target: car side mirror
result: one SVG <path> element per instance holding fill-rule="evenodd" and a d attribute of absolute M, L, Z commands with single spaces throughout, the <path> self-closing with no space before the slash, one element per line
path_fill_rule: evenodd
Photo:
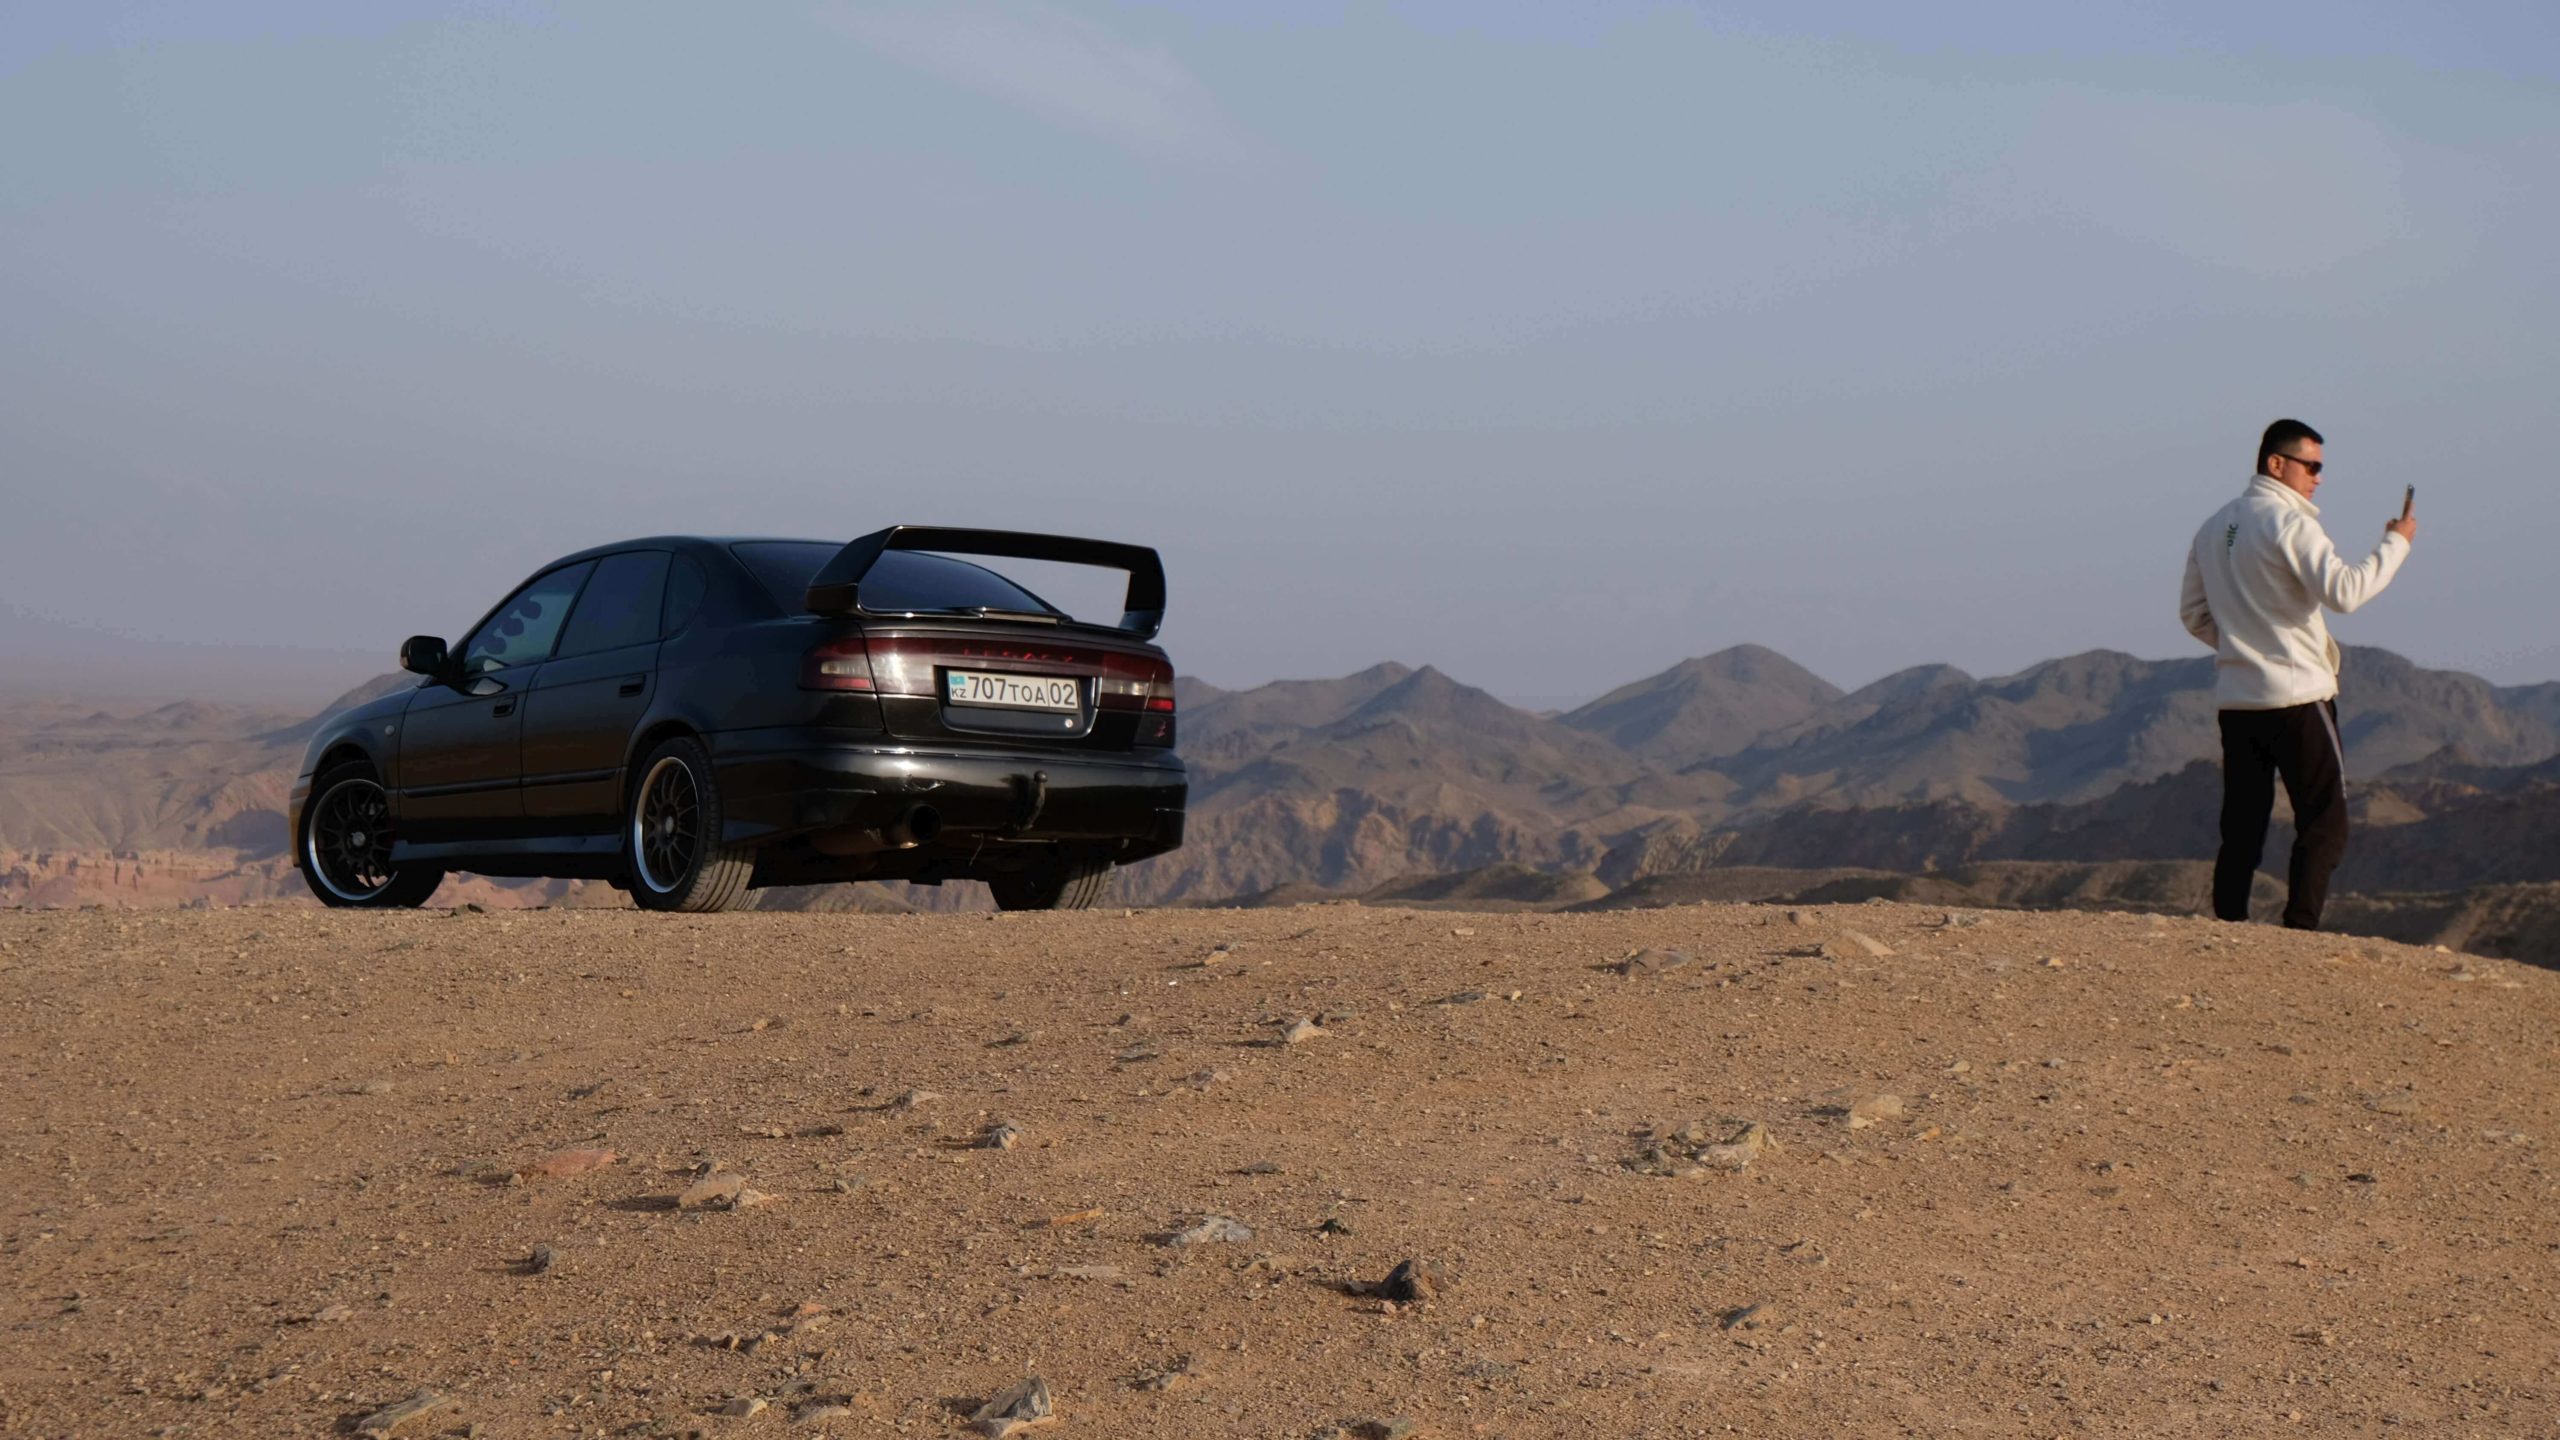
<path fill-rule="evenodd" d="M 446 640 L 429 634 L 409 637 L 400 647 L 400 664 L 404 670 L 438 680 L 449 678 L 450 660 Z"/>

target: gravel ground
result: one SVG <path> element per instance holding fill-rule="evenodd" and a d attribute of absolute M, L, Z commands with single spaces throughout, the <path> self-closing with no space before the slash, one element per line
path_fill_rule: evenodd
<path fill-rule="evenodd" d="M 2560 1220 L 2548 1155 L 2560 1131 L 2560 976 L 2501 961 L 2184 919 L 1724 905 L 1593 915 L 1478 915 L 1348 908 L 1053 915 L 656 915 L 566 911 L 352 915 L 291 908 L 0 913 L 0 1245 L 0 1431 L 18 1435 L 351 1433 L 404 1399 L 438 1398 L 397 1435 L 964 1435 L 981 1403 L 1040 1376 L 1062 1433 L 1136 1436 L 1418 1436 L 2552 1434 L 2560 1423 Z"/>

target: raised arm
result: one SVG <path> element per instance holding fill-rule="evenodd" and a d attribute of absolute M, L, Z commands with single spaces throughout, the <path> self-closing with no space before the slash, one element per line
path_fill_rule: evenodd
<path fill-rule="evenodd" d="M 2340 557 L 2322 527 L 2305 519 L 2289 527 L 2284 538 L 2284 551 L 2302 582 L 2323 605 L 2339 613 L 2351 613 L 2382 591 L 2390 582 L 2410 551 L 2410 540 L 2396 527 L 2388 531 L 2376 549 L 2363 560 L 2351 563 Z"/>

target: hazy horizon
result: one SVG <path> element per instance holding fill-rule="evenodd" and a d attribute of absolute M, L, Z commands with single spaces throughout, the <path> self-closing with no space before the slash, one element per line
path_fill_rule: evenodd
<path fill-rule="evenodd" d="M 98 5 L 0 15 L 0 501 L 0 683 L 261 672 L 297 685 L 418 631 L 455 634 L 543 560 L 613 538 L 670 531 L 845 536 L 909 520 L 1104 534 L 1160 547 L 1173 593 L 1164 639 L 1182 670 L 1231 689 L 1402 659 L 1501 695 L 1562 703 L 1742 642 L 1766 645 L 1847 688 L 1922 662 L 1993 676 L 2087 649 L 2194 655 L 2172 603 L 2186 539 L 2246 478 L 2257 430 L 2290 413 L 2328 434 L 2324 518 L 2342 550 L 2361 554 L 2414 481 L 2423 533 L 2398 582 L 2338 636 L 2509 685 L 2560 678 L 2547 542 L 2560 523 L 2538 432 L 2560 339 L 2547 239 L 2560 215 L 2560 16 L 2545 7 L 1994 7 L 1951 18 L 1874 6 L 1782 7 L 823 5 L 709 12 L 664 5 L 306 4 Z"/>
<path fill-rule="evenodd" d="M 398 670 L 394 658 L 363 651 L 280 646 L 195 645 L 64 626 L 11 627 L 0 613 L 0 701 L 43 699 L 116 705 L 150 705 L 190 699 L 295 712 L 311 711 L 367 682 Z M 1181 674 L 1230 692 L 1275 682 L 1335 680 L 1385 663 L 1437 669 L 1516 708 L 1537 713 L 1571 711 L 1621 687 L 1715 652 L 1700 652 L 1641 673 L 1624 675 L 1588 692 L 1551 693 L 1503 691 L 1424 657 L 1381 655 L 1328 674 L 1285 674 L 1233 680 L 1180 667 Z M 1901 670 L 1951 662 L 1921 659 L 1873 674 L 1845 677 L 1816 671 L 1820 678 L 1849 693 Z M 2056 654 L 2007 671 L 1972 672 L 1977 679 L 1994 680 L 2068 655 Z M 2403 656 L 2426 670 L 2461 670 L 2418 656 Z M 2186 658 L 2171 652 L 2138 656 L 2150 662 Z M 2528 679 L 2520 682 L 2492 681 L 2503 686 L 2528 686 L 2545 682 Z"/>

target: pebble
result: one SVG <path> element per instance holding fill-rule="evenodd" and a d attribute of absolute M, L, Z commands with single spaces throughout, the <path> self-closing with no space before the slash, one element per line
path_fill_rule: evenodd
<path fill-rule="evenodd" d="M 1172 1247 L 1180 1248 L 1209 1243 L 1239 1243 L 1252 1240 L 1254 1232 L 1250 1228 L 1226 1216 L 1210 1215 L 1193 1225 L 1173 1232 L 1163 1242 Z"/>
<path fill-rule="evenodd" d="M 911 1111 L 925 1105 L 940 1101 L 942 1097 L 936 1092 L 918 1088 L 912 1088 L 905 1091 L 892 1101 L 889 1108 L 901 1112 Z"/>
<path fill-rule="evenodd" d="M 1890 958 L 1897 952 L 1864 932 L 1853 930 L 1843 930 L 1843 938 L 1872 958 Z"/>
<path fill-rule="evenodd" d="M 800 1406 L 794 1416 L 795 1423 L 804 1424 L 822 1424 L 826 1422 L 851 1418 L 854 1412 L 849 1405 L 831 1402 L 814 1402 Z"/>
<path fill-rule="evenodd" d="M 620 1157 L 610 1149 L 571 1149 L 552 1153 L 534 1161 L 516 1173 L 523 1178 L 564 1178 L 587 1173 L 613 1165 Z"/>
<path fill-rule="evenodd" d="M 1462 1006 L 1480 1003 L 1490 998 L 1489 993 L 1482 990 L 1466 990 L 1444 997 L 1439 1003 L 1452 1006 Z"/>
<path fill-rule="evenodd" d="M 1692 964 L 1692 957 L 1683 951 L 1649 948 L 1637 952 L 1617 962 L 1613 968 L 1622 976 L 1653 975 Z"/>
<path fill-rule="evenodd" d="M 459 1403 L 452 1397 L 433 1390 L 422 1390 L 407 1399 L 372 1413 L 357 1422 L 355 1429 L 359 1436 L 388 1437 L 413 1422 L 444 1411 Z"/>
<path fill-rule="evenodd" d="M 378 1096 L 390 1094 L 394 1088 L 393 1083 L 386 1079 L 370 1079 L 355 1087 L 350 1093 L 365 1096 Z"/>
<path fill-rule="evenodd" d="M 1282 1032 L 1281 1040 L 1284 1045 L 1295 1045 L 1321 1037 L 1326 1032 L 1311 1019 L 1299 1018 L 1289 1023 Z"/>
<path fill-rule="evenodd" d="M 557 1265 L 558 1253 L 555 1247 L 549 1244 L 536 1244 L 531 1249 L 524 1263 L 527 1274 L 538 1275 L 548 1273 Z"/>
<path fill-rule="evenodd" d="M 999 1121 L 990 1128 L 978 1142 L 979 1148 L 999 1150 L 1012 1150 L 1020 1144 L 1025 1134 L 1022 1128 L 1008 1121 Z"/>
<path fill-rule="evenodd" d="M 1745 1305 L 1726 1312 L 1720 1319 L 1720 1327 L 1728 1331 L 1737 1330 L 1749 1331 L 1765 1328 L 1774 1323 L 1775 1315 L 1768 1303 L 1762 1302 Z"/>
<path fill-rule="evenodd" d="M 2368 1098 L 2366 1102 L 2368 1108 L 2378 1113 L 2397 1116 L 2416 1116 L 2420 1108 L 2414 1091 L 2406 1086 L 2393 1090 L 2379 1093 Z"/>
<path fill-rule="evenodd" d="M 1055 1418 L 1052 1396 L 1046 1380 L 1034 1375 L 1015 1387 L 989 1399 L 969 1416 L 970 1424 L 981 1434 L 999 1440 L 1021 1430 L 1041 1425 Z"/>
<path fill-rule="evenodd" d="M 1852 1103 L 1847 1112 L 1847 1123 L 1850 1130 L 1866 1128 L 1884 1120 L 1900 1118 L 1904 1112 L 1904 1105 L 1900 1096 L 1888 1093 L 1868 1097 Z"/>
<path fill-rule="evenodd" d="M 1701 1167 L 1739 1173 L 1750 1165 L 1766 1145 L 1764 1128 L 1755 1124 L 1742 1141 L 1702 1146 L 1695 1151 L 1693 1157 Z"/>
<path fill-rule="evenodd" d="M 1446 1285 L 1446 1275 L 1440 1268 L 1424 1260 L 1413 1258 L 1399 1263 L 1386 1279 L 1371 1288 L 1378 1297 L 1399 1303 L 1425 1303 L 1435 1299 Z"/>
<path fill-rule="evenodd" d="M 769 1402 L 759 1397 L 749 1396 L 737 1396 L 725 1403 L 717 1413 L 728 1418 L 752 1418 L 769 1408 Z"/>
<path fill-rule="evenodd" d="M 680 1193 L 677 1199 L 677 1208 L 681 1210 L 716 1208 L 738 1208 L 746 1192 L 745 1176 L 732 1172 L 718 1172 L 703 1177 Z"/>

